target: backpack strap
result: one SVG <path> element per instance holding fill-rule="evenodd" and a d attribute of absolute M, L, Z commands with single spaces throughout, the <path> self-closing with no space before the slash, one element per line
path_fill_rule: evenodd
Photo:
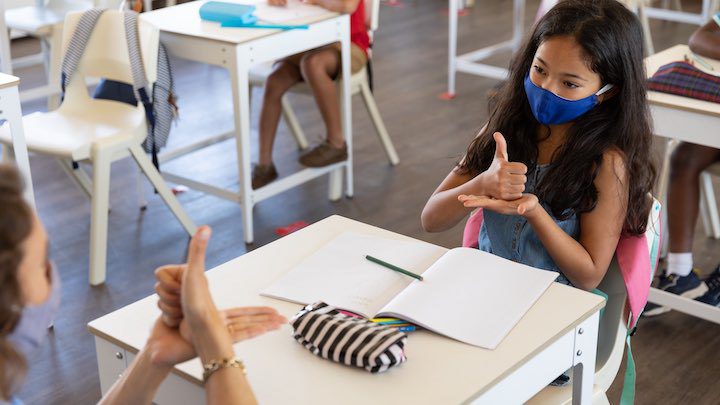
<path fill-rule="evenodd" d="M 107 10 L 105 9 L 92 8 L 83 13 L 73 33 L 66 52 L 63 58 L 61 70 L 61 89 L 63 98 L 67 86 L 75 73 L 88 42 L 100 16 Z"/>
<path fill-rule="evenodd" d="M 153 109 L 153 104 L 147 90 L 148 86 L 148 82 L 144 66 L 139 39 L 137 12 L 126 10 L 124 13 L 124 22 L 126 38 L 133 81 L 133 87 L 136 97 L 143 105 L 148 125 L 148 133 L 147 137 L 150 141 L 150 151 L 152 155 L 152 161 L 155 167 L 159 169 L 158 149 L 155 140 L 155 115 Z"/>
<path fill-rule="evenodd" d="M 630 323 L 632 319 L 632 314 L 630 314 L 628 321 L 629 326 L 626 333 L 626 368 L 621 395 L 620 405 L 630 405 L 634 404 L 636 387 L 636 369 L 631 347 L 631 338 L 637 329 L 637 321 L 630 328 Z"/>
<path fill-rule="evenodd" d="M 153 108 L 155 119 L 155 127 L 152 137 L 146 140 L 143 146 L 147 152 L 156 151 L 154 156 L 156 156 L 158 150 L 166 144 L 168 139 L 171 128 L 171 124 L 177 114 L 177 109 L 174 98 L 174 84 L 172 78 L 172 73 L 166 49 L 160 42 L 158 51 L 157 78 L 153 86 Z"/>

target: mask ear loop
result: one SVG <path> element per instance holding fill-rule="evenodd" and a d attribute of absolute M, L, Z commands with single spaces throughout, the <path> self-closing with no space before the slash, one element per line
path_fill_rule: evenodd
<path fill-rule="evenodd" d="M 612 84 L 607 84 L 601 88 L 596 94 L 598 96 L 603 94 L 612 89 L 615 86 Z"/>

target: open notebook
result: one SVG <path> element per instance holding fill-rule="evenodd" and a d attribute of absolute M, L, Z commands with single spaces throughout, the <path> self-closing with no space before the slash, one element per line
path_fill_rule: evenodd
<path fill-rule="evenodd" d="M 488 253 L 468 248 L 445 249 L 425 242 L 388 239 L 347 232 L 336 237 L 262 291 L 261 295 L 303 304 L 319 301 L 369 317 L 398 317 L 438 333 L 469 344 L 489 349 L 495 348 L 556 278 L 558 273 L 540 270 L 510 261 Z M 422 276 L 425 280 L 419 281 L 366 260 L 364 255 L 370 255 Z"/>

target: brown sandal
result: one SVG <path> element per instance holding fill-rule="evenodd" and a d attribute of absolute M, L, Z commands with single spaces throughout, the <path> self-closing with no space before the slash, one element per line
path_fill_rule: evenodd
<path fill-rule="evenodd" d="M 300 157 L 299 161 L 303 166 L 316 168 L 319 167 L 324 167 L 336 163 L 347 160 L 348 156 L 347 151 L 347 146 L 345 145 L 341 148 L 337 148 L 331 145 L 329 142 L 325 141 Z"/>
<path fill-rule="evenodd" d="M 271 163 L 270 165 L 255 165 L 252 172 L 252 189 L 257 189 L 262 187 L 270 183 L 279 177 L 274 164 Z"/>

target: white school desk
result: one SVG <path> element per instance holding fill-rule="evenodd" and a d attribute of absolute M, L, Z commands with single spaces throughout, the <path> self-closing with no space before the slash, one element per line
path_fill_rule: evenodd
<path fill-rule="evenodd" d="M 35 205 L 34 194 L 27 147 L 24 134 L 24 129 L 22 121 L 22 114 L 18 88 L 20 80 L 16 77 L 2 73 L 0 73 L 0 119 L 7 121 L 12 141 L 12 148 L 15 160 L 19 170 L 25 183 L 25 188 L 24 195 L 27 201 L 33 206 Z M 9 154 L 4 153 L 5 157 Z"/>
<path fill-rule="evenodd" d="M 523 38 L 525 6 L 525 0 L 513 0 L 513 21 L 508 23 L 512 28 L 513 35 L 511 39 L 494 45 L 485 47 L 462 55 L 457 55 L 458 0 L 448 0 L 449 7 L 448 64 L 448 83 L 447 98 L 455 97 L 456 91 L 455 80 L 457 71 L 502 80 L 508 76 L 508 69 L 481 63 L 480 61 L 499 53 L 511 51 L 515 52 L 519 47 Z"/>
<path fill-rule="evenodd" d="M 343 87 L 341 101 L 342 126 L 348 150 L 348 160 L 322 168 L 305 169 L 271 183 L 257 190 L 252 190 L 251 181 L 250 97 L 249 93 L 248 70 L 255 64 L 277 60 L 287 56 L 339 41 L 342 46 L 342 77 L 350 77 L 350 33 L 349 16 L 330 12 L 308 20 L 290 22 L 290 24 L 310 24 L 309 30 L 293 30 L 221 28 L 217 23 L 205 22 L 200 19 L 198 12 L 204 1 L 195 1 L 187 3 L 144 13 L 140 16 L 161 29 L 161 40 L 171 54 L 181 58 L 223 67 L 229 72 L 233 101 L 235 130 L 230 133 L 205 138 L 183 147 L 160 154 L 160 162 L 166 162 L 224 140 L 235 138 L 238 164 L 239 191 L 233 191 L 165 171 L 162 175 L 166 180 L 184 185 L 240 204 L 242 208 L 244 239 L 246 243 L 253 243 L 253 206 L 261 201 L 325 174 L 330 173 L 330 200 L 338 200 L 342 193 L 342 168 L 346 175 L 346 196 L 353 196 L 351 102 L 351 94 L 348 80 L 341 81 Z M 208 122 L 208 132 L 212 132 L 212 122 Z"/>
<path fill-rule="evenodd" d="M 648 94 L 655 135 L 671 139 L 713 147 L 720 149 L 720 135 L 717 130 L 720 126 L 720 104 L 664 93 L 650 91 Z M 720 309 L 690 299 L 665 292 L 651 287 L 648 301 L 661 305 L 704 319 L 720 324 Z M 689 53 L 689 48 L 685 45 L 677 45 L 664 51 L 660 52 L 645 59 L 648 77 L 652 76 L 657 70 L 661 66 L 674 61 L 682 61 L 685 55 Z M 664 206 L 667 186 L 670 154 L 666 152 L 660 176 L 658 195 Z M 702 58 L 714 66 L 714 74 L 720 74 L 720 61 L 715 61 L 708 58 Z M 696 61 L 695 66 L 702 68 Z"/>
<path fill-rule="evenodd" d="M 408 361 L 397 368 L 377 375 L 331 362 L 313 355 L 292 338 L 290 326 L 235 345 L 236 354 L 245 362 L 250 382 L 260 404 L 452 404 L 474 402 L 485 404 L 517 404 L 529 399 L 565 370 L 576 365 L 574 404 L 591 404 L 598 330 L 599 311 L 606 301 L 599 296 L 554 282 L 497 348 L 492 351 L 468 345 L 425 331 L 411 332 L 406 348 Z M 388 238 L 412 239 L 401 235 L 339 216 L 332 216 L 210 270 L 207 274 L 214 299 L 219 308 L 253 305 L 270 305 L 290 319 L 302 306 L 260 296 L 259 292 L 341 232 L 350 231 Z M 156 306 L 157 297 L 153 295 L 89 323 L 89 329 L 95 336 L 101 387 L 104 394 L 124 370 L 147 339 L 151 326 L 160 313 Z M 160 389 L 156 399 L 159 404 L 203 403 L 204 393 L 201 384 L 202 368 L 198 359 L 177 366 Z"/>

